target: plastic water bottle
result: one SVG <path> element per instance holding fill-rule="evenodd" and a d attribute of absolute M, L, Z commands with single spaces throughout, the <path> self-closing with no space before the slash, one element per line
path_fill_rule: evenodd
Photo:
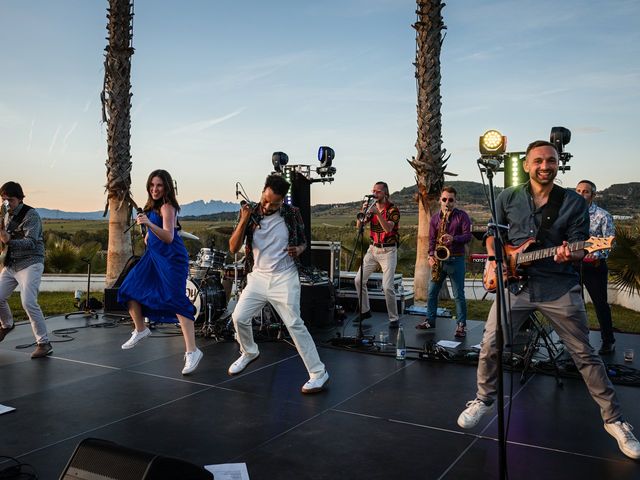
<path fill-rule="evenodd" d="M 398 330 L 396 342 L 396 360 L 404 361 L 406 356 L 406 348 L 404 332 L 401 325 Z"/>

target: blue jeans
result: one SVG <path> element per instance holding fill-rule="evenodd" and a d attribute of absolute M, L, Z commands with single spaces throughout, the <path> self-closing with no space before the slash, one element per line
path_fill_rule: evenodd
<path fill-rule="evenodd" d="M 441 262 L 441 276 L 438 282 L 431 281 L 429 286 L 427 310 L 426 317 L 428 321 L 434 321 L 437 315 L 438 297 L 447 276 L 450 278 L 453 292 L 453 296 L 455 300 L 457 321 L 461 325 L 466 326 L 467 312 L 467 308 L 464 290 L 465 270 L 464 256 L 453 256 L 448 259 Z"/>

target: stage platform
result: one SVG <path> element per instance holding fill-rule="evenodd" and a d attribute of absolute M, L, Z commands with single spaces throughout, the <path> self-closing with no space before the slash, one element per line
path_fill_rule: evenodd
<path fill-rule="evenodd" d="M 457 416 L 475 393 L 475 365 L 418 359 L 418 353 L 426 343 L 454 339 L 455 320 L 440 318 L 435 331 L 415 331 L 420 316 L 402 315 L 410 358 L 403 362 L 382 354 L 369 354 L 324 346 L 338 332 L 346 336 L 356 333 L 349 314 L 344 326 L 313 331 L 331 378 L 326 390 L 316 395 L 301 395 L 300 388 L 308 376 L 295 350 L 283 340 L 260 343 L 261 356 L 241 375 L 231 378 L 225 373 L 238 354 L 237 344 L 199 337 L 198 344 L 205 356 L 193 375 L 182 377 L 184 343 L 176 327 L 164 325 L 132 350 L 122 351 L 120 346 L 130 336 L 131 324 L 122 322 L 107 328 L 102 317 L 96 320 L 56 317 L 47 320 L 49 330 L 77 327 L 68 337 L 53 336 L 54 354 L 44 359 L 30 360 L 31 348 L 15 349 L 34 340 L 28 324 L 20 324 L 0 345 L 0 404 L 17 409 L 0 416 L 0 453 L 32 465 L 41 480 L 58 479 L 80 440 L 91 437 L 113 441 L 123 446 L 174 457 L 200 465 L 245 462 L 251 479 L 497 479 L 496 413 L 486 416 L 477 428 L 466 432 L 456 425 Z M 640 464 L 625 457 L 603 428 L 598 410 L 580 379 L 564 378 L 560 389 L 552 376 L 533 373 L 523 385 L 515 373 L 511 392 L 507 373 L 507 394 L 512 401 L 508 450 L 509 478 L 521 480 L 547 478 L 582 479 L 640 479 Z M 640 430 L 640 387 L 616 385 L 626 420 Z M 640 355 L 640 336 L 617 334 L 617 352 L 606 362 L 622 364 L 622 348 L 633 347 Z M 469 334 L 458 348 L 469 349 L 480 342 L 484 322 L 469 321 Z M 387 330 L 386 314 L 375 313 L 362 330 L 369 336 Z M 593 345 L 599 345 L 598 332 L 592 332 Z"/>

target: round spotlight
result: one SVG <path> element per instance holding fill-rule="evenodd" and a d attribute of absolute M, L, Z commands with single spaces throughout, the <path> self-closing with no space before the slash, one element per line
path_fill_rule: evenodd
<path fill-rule="evenodd" d="M 495 130 L 489 130 L 480 137 L 479 146 L 481 154 L 485 155 L 490 154 L 488 155 L 503 154 L 506 150 L 506 137 L 502 135 L 499 131 Z"/>

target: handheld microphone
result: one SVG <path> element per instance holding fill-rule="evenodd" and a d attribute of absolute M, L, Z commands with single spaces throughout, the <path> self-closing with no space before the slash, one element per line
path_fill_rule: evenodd
<path fill-rule="evenodd" d="M 236 199 L 240 198 L 239 197 L 241 192 L 240 193 L 239 186 L 239 182 L 236 182 L 236 193 L 235 191 Z"/>
<path fill-rule="evenodd" d="M 145 237 L 147 232 L 147 228 L 146 225 L 140 224 L 140 229 L 142 237 Z M 139 207 L 135 209 L 138 215 L 142 214 L 145 212 L 140 208 Z"/>
<path fill-rule="evenodd" d="M 253 211 L 255 208 L 256 204 L 252 202 L 248 202 L 244 200 L 241 200 L 240 203 L 241 207 L 244 207 L 245 205 L 249 205 L 252 211 L 250 215 L 250 223 L 254 223 L 257 227 L 257 228 L 261 228 L 260 226 L 260 222 L 262 218 L 262 217 L 258 215 Z"/>
<path fill-rule="evenodd" d="M 370 199 L 372 198 L 375 198 L 375 195 L 371 194 L 368 194 L 363 197 Z"/>

